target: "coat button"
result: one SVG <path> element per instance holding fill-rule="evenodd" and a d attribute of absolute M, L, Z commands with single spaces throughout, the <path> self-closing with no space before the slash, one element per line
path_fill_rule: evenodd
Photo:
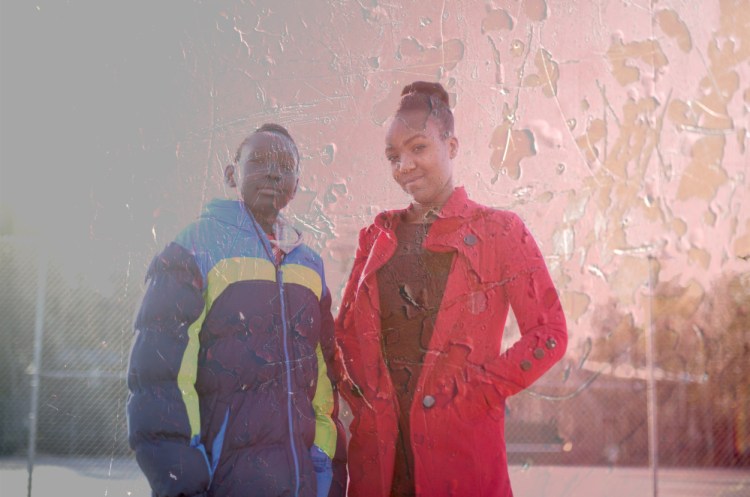
<path fill-rule="evenodd" d="M 430 395 L 426 395 L 423 399 L 422 403 L 425 408 L 430 408 L 434 406 L 436 401 L 434 397 Z"/>
<path fill-rule="evenodd" d="M 531 362 L 527 360 L 523 360 L 520 364 L 520 368 L 524 371 L 528 371 L 532 368 L 532 364 Z"/>
<path fill-rule="evenodd" d="M 464 243 L 469 246 L 474 246 L 477 242 L 477 237 L 473 234 L 467 234 L 464 238 Z"/>
<path fill-rule="evenodd" d="M 533 351 L 533 356 L 537 359 L 542 359 L 545 355 L 545 351 L 540 346 Z"/>
<path fill-rule="evenodd" d="M 555 348 L 557 345 L 557 343 L 555 339 L 553 338 L 548 338 L 545 343 L 547 349 L 551 350 Z"/>

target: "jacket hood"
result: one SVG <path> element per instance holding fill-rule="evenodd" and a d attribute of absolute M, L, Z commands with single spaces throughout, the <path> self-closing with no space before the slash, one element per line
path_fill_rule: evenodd
<path fill-rule="evenodd" d="M 256 235 L 263 232 L 260 226 L 241 200 L 214 199 L 205 205 L 200 215 L 200 219 L 213 219 L 222 223 L 227 224 L 249 233 Z M 286 254 L 303 243 L 303 235 L 280 213 L 273 226 L 275 240 L 270 240 L 272 245 L 278 246 Z"/>

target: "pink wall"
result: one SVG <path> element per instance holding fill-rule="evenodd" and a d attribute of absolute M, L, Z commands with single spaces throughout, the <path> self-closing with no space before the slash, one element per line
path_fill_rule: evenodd
<path fill-rule="evenodd" d="M 750 250 L 750 209 L 747 198 L 747 133 L 750 102 L 750 2 L 610 1 L 586 2 L 505 1 L 485 2 L 307 2 L 293 9 L 258 1 L 258 7 L 233 6 L 221 12 L 203 40 L 186 38 L 182 52 L 191 71 L 192 108 L 186 110 L 186 139 L 178 143 L 180 173 L 192 179 L 184 188 L 191 197 L 199 185 L 205 197 L 220 193 L 220 169 L 244 135 L 262 121 L 275 120 L 288 126 L 303 148 L 303 189 L 292 210 L 326 232 L 318 237 L 334 288 L 342 286 L 358 231 L 378 210 L 406 205 L 406 198 L 390 179 L 382 148 L 385 126 L 403 85 L 417 78 L 442 82 L 452 94 L 461 148 L 455 175 L 478 201 L 517 211 L 528 223 L 547 257 L 570 317 L 574 345 L 592 334 L 591 317 L 594 307 L 612 299 L 624 306 L 641 326 L 648 318 L 644 303 L 651 256 L 654 280 L 684 287 L 696 282 L 702 291 L 721 273 L 747 271 Z M 197 212 L 180 202 L 180 218 L 187 220 Z"/>
<path fill-rule="evenodd" d="M 728 410 L 711 414 L 728 428 L 718 429 L 738 447 L 750 447 L 750 396 L 743 373 L 727 380 L 725 368 L 749 358 L 709 352 L 710 348 L 741 351 L 750 341 L 741 323 L 750 312 L 750 207 L 747 162 L 750 92 L 750 1 L 705 2 L 621 0 L 582 1 L 394 2 L 365 1 L 353 2 L 310 1 L 295 10 L 260 1 L 257 7 L 234 6 L 221 12 L 201 39 L 187 38 L 183 47 L 192 93 L 183 139 L 178 145 L 180 175 L 191 179 L 166 195 L 165 203 L 185 223 L 198 211 L 185 200 L 221 194 L 220 171 L 244 135 L 266 120 L 286 124 L 303 148 L 303 188 L 290 211 L 319 230 L 316 243 L 326 261 L 329 283 L 336 296 L 342 290 L 355 248 L 357 233 L 381 209 L 406 206 L 407 199 L 391 179 L 383 151 L 384 132 L 403 85 L 417 79 L 440 81 L 451 94 L 461 148 L 456 164 L 456 178 L 480 202 L 519 212 L 537 238 L 560 291 L 569 320 L 571 338 L 568 359 L 551 372 L 539 388 L 569 396 L 599 372 L 616 382 L 646 379 L 646 333 L 652 331 L 658 377 L 672 386 L 678 380 L 719 393 L 700 397 L 711 406 L 739 398 Z M 577 447 L 589 446 L 589 460 L 642 462 L 646 448 L 646 397 L 637 393 L 630 423 L 620 421 L 586 431 L 573 407 L 556 418 L 561 434 Z M 523 396 L 510 405 L 534 413 L 526 419 L 547 419 L 556 408 Z M 594 393 L 586 402 L 597 419 L 616 400 Z M 685 405 L 667 398 L 664 413 L 685 412 Z M 693 464 L 704 450 L 703 439 L 692 444 Z M 678 426 L 706 426 L 695 415 Z M 511 325 L 506 338 L 513 340 L 516 332 Z M 586 443 L 584 432 L 598 436 Z"/>
<path fill-rule="evenodd" d="M 516 211 L 526 221 L 545 254 L 568 315 L 571 340 L 567 358 L 534 391 L 566 397 L 591 384 L 591 396 L 550 403 L 528 394 L 510 402 L 531 422 L 555 418 L 560 434 L 578 448 L 591 433 L 599 437 L 588 445 L 595 459 L 615 452 L 641 454 L 645 447 L 644 392 L 628 390 L 634 411 L 620 418 L 622 381 L 636 383 L 646 377 L 646 332 L 654 339 L 656 369 L 665 393 L 663 411 L 672 417 L 662 432 L 674 439 L 695 432 L 698 439 L 683 452 L 699 456 L 723 440 L 750 453 L 750 334 L 750 214 L 748 161 L 750 94 L 750 0 L 546 0 L 425 1 L 333 0 L 220 2 L 92 3 L 43 1 L 10 4 L 3 11 L 3 140 L 0 185 L 0 232 L 44 234 L 75 283 L 78 272 L 103 295 L 133 297 L 151 256 L 197 215 L 204 200 L 225 194 L 221 172 L 243 138 L 263 122 L 276 121 L 289 127 L 303 154 L 302 187 L 289 212 L 309 226 L 312 242 L 323 254 L 336 306 L 353 257 L 358 230 L 383 209 L 402 207 L 409 201 L 390 178 L 383 151 L 386 126 L 403 86 L 416 79 L 439 81 L 451 92 L 460 147 L 455 176 L 479 202 Z M 603 423 L 593 427 L 579 421 L 582 415 Z M 124 289 L 112 274 L 126 273 Z M 587 383 L 598 372 L 602 381 Z"/>

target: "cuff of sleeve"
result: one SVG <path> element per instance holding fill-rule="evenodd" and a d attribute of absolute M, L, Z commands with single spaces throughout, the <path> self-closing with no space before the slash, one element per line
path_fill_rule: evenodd
<path fill-rule="evenodd" d="M 137 462 L 147 478 L 154 493 L 159 496 L 198 495 L 210 488 L 211 473 L 207 463 L 205 452 L 195 447 L 174 441 L 167 441 L 163 440 L 155 443 L 143 444 L 137 448 L 136 453 Z"/>

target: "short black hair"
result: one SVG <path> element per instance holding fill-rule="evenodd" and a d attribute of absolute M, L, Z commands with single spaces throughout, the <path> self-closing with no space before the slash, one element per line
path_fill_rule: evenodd
<path fill-rule="evenodd" d="M 286 128 L 276 123 L 264 123 L 252 133 L 243 140 L 239 146 L 235 154 L 234 161 L 235 165 L 240 159 L 242 149 L 255 134 L 260 133 L 270 133 L 275 134 L 287 140 L 293 153 L 297 167 L 299 170 L 300 158 L 298 149 L 294 140 Z"/>

